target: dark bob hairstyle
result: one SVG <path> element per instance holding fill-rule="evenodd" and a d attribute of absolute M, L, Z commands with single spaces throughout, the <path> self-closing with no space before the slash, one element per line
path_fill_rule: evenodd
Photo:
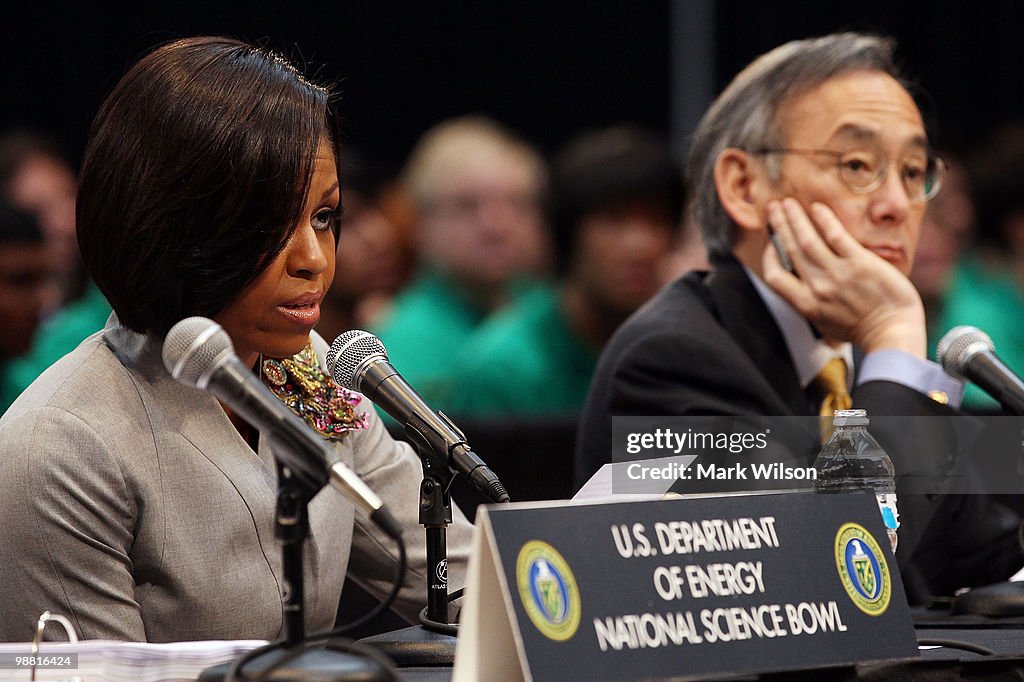
<path fill-rule="evenodd" d="M 337 124 L 328 90 L 310 83 L 292 64 L 268 49 L 221 37 L 198 37 L 171 42 L 146 55 L 128 71 L 105 100 L 93 122 L 81 172 L 77 208 L 78 239 L 86 267 L 125 327 L 161 338 L 178 320 L 192 315 L 215 316 L 229 306 L 283 248 L 301 212 L 321 138 L 332 141 L 337 165 Z"/>

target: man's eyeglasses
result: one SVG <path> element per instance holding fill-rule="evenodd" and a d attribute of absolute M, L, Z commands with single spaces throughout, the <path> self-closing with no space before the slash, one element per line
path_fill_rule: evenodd
<path fill-rule="evenodd" d="M 839 178 L 854 193 L 869 193 L 880 187 L 885 181 L 891 160 L 880 150 L 858 149 L 843 151 L 784 148 L 762 148 L 752 152 L 758 154 L 783 154 L 824 155 L 834 157 Z M 920 202 L 928 201 L 938 193 L 946 165 L 940 157 L 929 151 L 918 156 L 912 156 L 899 162 L 898 167 L 901 180 L 911 201 Z"/>

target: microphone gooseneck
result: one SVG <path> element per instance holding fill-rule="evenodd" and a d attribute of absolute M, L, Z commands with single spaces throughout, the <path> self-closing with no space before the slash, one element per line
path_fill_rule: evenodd
<path fill-rule="evenodd" d="M 509 496 L 499 479 L 471 449 L 467 443 L 464 435 L 445 414 L 431 409 L 390 363 L 385 347 L 378 337 L 361 330 L 350 330 L 338 336 L 327 353 L 326 361 L 331 374 L 340 385 L 364 394 L 399 422 L 412 439 L 444 460 L 444 465 L 457 473 L 463 474 L 480 493 L 493 502 L 509 502 Z"/>

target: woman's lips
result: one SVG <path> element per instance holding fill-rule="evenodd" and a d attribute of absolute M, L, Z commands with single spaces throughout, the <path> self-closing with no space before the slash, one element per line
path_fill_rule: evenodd
<path fill-rule="evenodd" d="M 314 326 L 319 322 L 320 316 L 320 302 L 322 298 L 322 293 L 315 293 L 301 296 L 285 303 L 279 304 L 276 308 L 285 316 L 295 322 L 305 326 Z"/>

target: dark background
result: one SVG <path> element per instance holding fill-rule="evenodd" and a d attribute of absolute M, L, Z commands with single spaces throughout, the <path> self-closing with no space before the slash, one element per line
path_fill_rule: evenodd
<path fill-rule="evenodd" d="M 5 9 L 0 17 L 0 128 L 25 123 L 52 131 L 76 162 L 84 146 L 89 122 L 101 99 L 128 65 L 152 46 L 182 36 L 215 32 L 264 42 L 307 63 L 323 78 L 340 81 L 348 141 L 390 167 L 398 166 L 421 131 L 445 117 L 471 112 L 486 113 L 506 122 L 549 152 L 577 130 L 630 120 L 670 134 L 672 20 L 695 6 L 686 0 L 590 0 L 508 0 L 401 2 L 215 2 L 201 3 L 26 2 Z M 848 28 L 890 33 L 899 39 L 901 59 L 934 96 L 939 114 L 939 144 L 963 144 L 1022 112 L 1021 68 L 1024 64 L 1024 3 L 901 0 L 816 3 L 793 0 L 701 0 L 713 13 L 710 59 L 683 66 L 709 74 L 716 91 L 752 57 L 787 40 Z"/>

